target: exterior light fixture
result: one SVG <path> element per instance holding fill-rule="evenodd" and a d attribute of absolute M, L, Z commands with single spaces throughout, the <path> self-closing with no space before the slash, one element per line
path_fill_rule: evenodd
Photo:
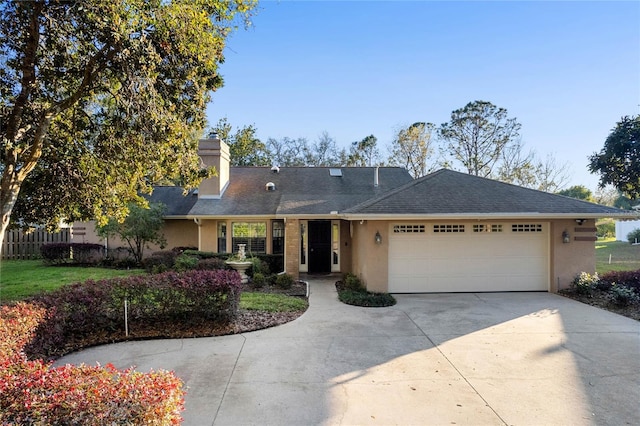
<path fill-rule="evenodd" d="M 570 236 L 569 234 L 566 230 L 562 232 L 563 243 L 569 243 L 570 241 Z"/>
<path fill-rule="evenodd" d="M 577 219 L 575 220 L 578 225 L 583 225 L 583 223 L 587 220 L 585 219 Z"/>
<path fill-rule="evenodd" d="M 380 231 L 376 231 L 375 238 L 375 242 L 378 246 L 379 245 L 382 243 L 382 238 L 379 232 Z"/>

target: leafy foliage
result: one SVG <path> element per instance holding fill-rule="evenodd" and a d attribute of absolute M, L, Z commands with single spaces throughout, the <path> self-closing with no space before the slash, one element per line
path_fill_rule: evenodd
<path fill-rule="evenodd" d="M 439 132 L 441 137 L 446 144 L 446 151 L 471 174 L 484 177 L 490 176 L 494 167 L 498 162 L 506 147 L 518 140 L 521 126 L 514 118 L 508 118 L 506 109 L 497 107 L 489 102 L 483 101 L 469 102 L 465 107 L 452 111 L 450 121 L 441 125 Z"/>
<path fill-rule="evenodd" d="M 86 365 L 53 367 L 39 359 L 28 361 L 22 350 L 32 337 L 35 329 L 46 317 L 45 310 L 32 304 L 20 303 L 13 306 L 0 306 L 0 332 L 3 336 L 0 346 L 0 424 L 93 424 L 99 419 L 100 424 L 180 424 L 180 414 L 184 404 L 182 382 L 173 372 L 160 371 L 142 373 L 129 370 L 119 371 L 109 364 L 104 367 Z"/>
<path fill-rule="evenodd" d="M 294 280 L 292 276 L 288 274 L 284 273 L 286 274 L 281 274 L 277 275 L 276 282 L 276 286 L 282 289 L 289 289 L 293 286 L 294 282 Z"/>
<path fill-rule="evenodd" d="M 338 293 L 338 297 L 341 302 L 351 305 L 365 307 L 386 307 L 395 305 L 396 301 L 394 297 L 388 293 L 381 293 L 369 292 L 359 278 L 355 274 L 348 273 L 344 275 L 343 280 L 336 282 L 336 288 Z"/>
<path fill-rule="evenodd" d="M 347 166 L 365 167 L 369 166 L 369 167 L 380 164 L 380 154 L 377 145 L 377 139 L 374 135 L 370 135 L 359 141 L 353 142 L 351 145 L 347 161 Z"/>
<path fill-rule="evenodd" d="M 103 258 L 104 247 L 100 244 L 78 243 L 51 243 L 42 245 L 40 249 L 41 255 L 45 263 L 51 265 L 59 265 L 72 263 L 81 265 L 98 264 Z"/>
<path fill-rule="evenodd" d="M 600 175 L 600 187 L 610 184 L 614 186 L 632 199 L 640 199 L 640 115 L 633 117 L 624 117 L 618 122 L 605 141 L 604 147 L 601 151 L 590 156 L 589 170 Z"/>
<path fill-rule="evenodd" d="M 627 239 L 631 244 L 640 243 L 640 228 L 636 229 L 635 229 L 627 234 Z"/>
<path fill-rule="evenodd" d="M 415 178 L 422 177 L 432 170 L 429 164 L 430 157 L 433 155 L 432 139 L 432 135 L 435 131 L 435 125 L 431 123 L 417 122 L 405 128 L 402 128 L 398 131 L 392 144 L 389 162 L 392 165 L 397 165 L 406 168 L 409 173 Z"/>
<path fill-rule="evenodd" d="M 224 59 L 223 53 L 227 36 L 240 24 L 248 25 L 256 0 L 143 1 L 123 0 L 100 2 L 19 1 L 10 0 L 0 3 L 0 143 L 0 202 L 3 236 L 10 217 L 23 219 L 25 223 L 46 223 L 55 228 L 62 218 L 73 221 L 97 218 L 103 225 L 108 217 L 123 218 L 130 202 L 142 203 L 141 194 L 150 192 L 152 183 L 167 179 L 179 181 L 187 188 L 192 188 L 214 171 L 201 169 L 196 144 L 205 121 L 205 109 L 212 92 L 223 85 L 217 68 Z"/>
<path fill-rule="evenodd" d="M 129 320 L 134 326 L 137 321 L 161 321 L 165 320 L 186 321 L 203 318 L 223 323 L 231 321 L 237 314 L 241 284 L 239 275 L 234 271 L 221 270 L 217 271 L 191 271 L 183 273 L 168 272 L 160 274 L 135 276 L 97 281 L 91 280 L 62 287 L 55 291 L 30 298 L 30 302 L 47 310 L 47 319 L 40 324 L 34 338 L 26 349 L 27 353 L 40 358 L 49 358 L 63 355 L 72 342 L 81 342 L 87 334 L 110 334 L 123 329 L 122 311 L 125 298 L 128 302 Z M 121 339 L 125 338 L 124 333 L 116 333 Z"/>
<path fill-rule="evenodd" d="M 622 284 L 628 287 L 635 289 L 640 294 L 640 269 L 633 271 L 613 271 L 602 274 L 601 279 L 600 277 L 601 282 L 609 284 L 610 287 L 615 283 Z"/>
<path fill-rule="evenodd" d="M 574 185 L 564 190 L 558 191 L 557 194 L 569 197 L 587 201 L 594 202 L 593 195 L 589 189 L 582 185 Z"/>
<path fill-rule="evenodd" d="M 233 166 L 271 166 L 269 153 L 266 146 L 256 135 L 257 130 L 254 125 L 245 126 L 237 129 L 235 133 L 232 133 L 233 129 L 226 117 L 219 120 L 217 124 L 211 130 L 217 133 L 220 138 L 229 145 L 230 163 Z"/>
<path fill-rule="evenodd" d="M 148 208 L 133 204 L 128 207 L 128 214 L 122 221 L 115 218 L 110 218 L 106 225 L 96 227 L 97 234 L 102 237 L 110 237 L 117 236 L 123 240 L 128 244 L 130 252 L 138 264 L 142 264 L 145 247 L 150 243 L 155 243 L 163 247 L 166 241 L 161 231 L 164 224 L 163 216 L 166 210 L 166 206 L 160 203 L 151 203 Z"/>
<path fill-rule="evenodd" d="M 572 282 L 572 287 L 577 294 L 584 295 L 591 295 L 596 288 L 600 280 L 600 279 L 597 273 L 592 275 L 586 272 L 582 272 L 576 276 Z"/>
<path fill-rule="evenodd" d="M 616 305 L 621 306 L 628 306 L 639 301 L 640 298 L 633 289 L 625 285 L 621 285 L 613 284 L 610 289 L 608 295 L 610 301 Z"/>

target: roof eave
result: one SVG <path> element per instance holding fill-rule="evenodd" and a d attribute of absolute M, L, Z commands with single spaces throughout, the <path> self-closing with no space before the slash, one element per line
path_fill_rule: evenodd
<path fill-rule="evenodd" d="M 448 213 L 426 214 L 372 214 L 352 213 L 342 214 L 341 217 L 347 220 L 497 220 L 520 219 L 534 219 L 538 220 L 547 219 L 594 219 L 605 218 L 628 219 L 636 219 L 640 216 L 634 212 L 608 213 L 550 213 L 528 212 L 526 213 Z"/>

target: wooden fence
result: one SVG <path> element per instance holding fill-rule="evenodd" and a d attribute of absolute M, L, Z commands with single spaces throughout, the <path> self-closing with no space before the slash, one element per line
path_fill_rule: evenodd
<path fill-rule="evenodd" d="M 0 254 L 0 258 L 5 260 L 12 259 L 34 259 L 40 257 L 40 247 L 45 244 L 52 243 L 70 242 L 71 238 L 71 230 L 68 228 L 62 228 L 59 232 L 53 233 L 46 232 L 44 229 L 37 229 L 30 232 L 25 232 L 21 230 L 10 230 L 6 231 Z"/>

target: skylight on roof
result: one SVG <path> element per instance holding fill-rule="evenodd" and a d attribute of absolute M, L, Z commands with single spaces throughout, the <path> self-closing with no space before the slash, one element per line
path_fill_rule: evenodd
<path fill-rule="evenodd" d="M 329 168 L 330 176 L 338 177 L 342 177 L 342 170 L 338 168 Z"/>

